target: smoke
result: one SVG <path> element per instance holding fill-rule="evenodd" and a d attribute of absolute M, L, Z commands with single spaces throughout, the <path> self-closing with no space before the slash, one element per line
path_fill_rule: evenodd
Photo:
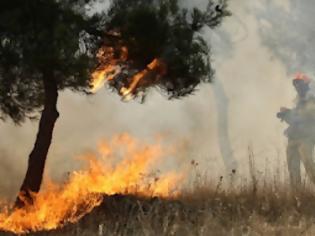
<path fill-rule="evenodd" d="M 163 143 L 184 143 L 176 156 L 169 159 L 165 166 L 172 168 L 188 164 L 193 160 L 200 163 L 199 169 L 214 178 L 222 174 L 225 168 L 221 153 L 222 145 L 217 133 L 222 113 L 228 112 L 229 116 L 227 121 L 229 128 L 223 135 L 229 138 L 230 149 L 225 152 L 233 155 L 239 164 L 239 172 L 246 176 L 248 163 L 247 149 L 250 144 L 253 148 L 256 166 L 259 171 L 264 172 L 265 168 L 276 168 L 279 164 L 284 165 L 285 158 L 284 153 L 286 141 L 283 135 L 285 124 L 280 123 L 275 116 L 281 106 L 292 106 L 295 95 L 287 76 L 290 71 L 288 66 L 276 51 L 277 47 L 269 47 L 265 42 L 266 36 L 275 37 L 274 30 L 261 32 L 262 18 L 262 12 L 267 12 L 271 9 L 277 8 L 298 21 L 301 15 L 292 15 L 292 5 L 270 3 L 266 5 L 249 0 L 232 0 L 230 4 L 230 9 L 233 15 L 225 20 L 221 27 L 217 31 L 204 30 L 205 35 L 212 45 L 213 59 L 216 72 L 216 79 L 223 87 L 229 103 L 229 110 L 224 109 L 224 99 L 215 101 L 214 97 L 221 87 L 204 84 L 200 86 L 195 95 L 179 100 L 169 101 L 156 91 L 152 91 L 147 98 L 145 104 L 135 102 L 123 103 L 118 96 L 104 89 L 94 96 L 86 97 L 66 91 L 61 94 L 58 106 L 61 115 L 56 125 L 54 137 L 48 158 L 46 174 L 56 179 L 62 179 L 69 171 L 80 168 L 82 164 L 76 157 L 89 150 L 95 150 L 100 139 L 109 138 L 113 135 L 122 132 L 128 132 L 144 140 L 152 140 L 156 134 L 163 134 Z M 9 122 L 0 123 L 0 131 L 2 135 L 0 141 L 0 171 L 1 175 L 0 186 L 0 192 L 13 198 L 21 182 L 26 168 L 28 155 L 35 139 L 38 122 L 27 122 L 21 126 L 15 126 Z M 197 0 L 184 3 L 192 7 L 194 3 L 200 7 L 206 4 L 206 0 Z M 296 30 L 289 25 L 284 30 L 290 32 Z M 223 106 L 221 110 L 217 109 L 216 103 Z M 264 18 L 273 19 L 276 15 L 271 15 Z M 282 32 L 281 37 L 287 36 Z"/>
<path fill-rule="evenodd" d="M 315 52 L 313 45 L 313 39 L 315 36 L 315 30 L 313 26 L 313 22 L 315 10 L 315 1 L 296 1 L 290 0 L 282 1 L 282 4 L 277 4 L 269 0 L 264 0 L 262 4 L 269 6 L 267 7 L 258 6 L 256 10 L 259 24 L 259 32 L 262 38 L 263 44 L 272 50 L 274 56 L 285 64 L 288 72 L 293 73 L 300 71 L 309 72 L 314 74 Z"/>

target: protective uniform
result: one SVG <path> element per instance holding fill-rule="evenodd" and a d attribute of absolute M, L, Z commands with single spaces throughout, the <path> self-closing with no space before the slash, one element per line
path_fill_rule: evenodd
<path fill-rule="evenodd" d="M 312 88 L 314 86 L 314 82 L 304 75 L 299 74 L 293 81 L 293 83 L 298 93 L 296 107 L 289 109 L 284 108 L 279 112 L 277 116 L 288 123 L 289 127 L 286 129 L 285 134 L 288 138 L 287 155 L 287 161 L 291 185 L 295 188 L 301 187 L 301 176 L 300 163 L 302 160 L 307 174 L 313 183 L 315 183 L 315 164 L 313 159 L 313 155 L 315 142 L 315 95 Z"/>

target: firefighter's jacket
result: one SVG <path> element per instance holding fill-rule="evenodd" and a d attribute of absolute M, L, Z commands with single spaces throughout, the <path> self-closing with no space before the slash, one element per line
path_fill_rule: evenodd
<path fill-rule="evenodd" d="M 312 94 L 307 94 L 305 98 L 298 98 L 297 101 L 296 107 L 290 110 L 286 116 L 285 120 L 289 125 L 284 134 L 289 138 L 294 139 L 309 139 L 315 142 L 315 96 Z"/>

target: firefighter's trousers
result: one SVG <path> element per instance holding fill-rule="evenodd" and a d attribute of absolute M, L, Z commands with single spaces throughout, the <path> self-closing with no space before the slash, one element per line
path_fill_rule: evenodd
<path fill-rule="evenodd" d="M 301 161 L 302 161 L 307 174 L 311 181 L 315 184 L 315 164 L 313 158 L 314 142 L 310 140 L 306 139 L 294 139 L 294 140 L 289 138 L 288 140 L 287 153 L 287 159 L 290 181 L 292 186 L 298 189 L 301 185 L 301 170 L 300 165 Z"/>

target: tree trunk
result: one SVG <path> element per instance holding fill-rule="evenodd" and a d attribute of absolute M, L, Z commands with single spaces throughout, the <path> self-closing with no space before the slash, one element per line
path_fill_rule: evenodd
<path fill-rule="evenodd" d="M 224 164 L 228 175 L 234 174 L 237 168 L 237 162 L 234 155 L 229 135 L 229 121 L 228 123 L 229 115 L 229 101 L 222 83 L 218 80 L 216 80 L 213 86 L 216 105 L 217 111 L 218 129 L 219 145 Z"/>
<path fill-rule="evenodd" d="M 36 139 L 35 144 L 32 151 L 29 156 L 28 164 L 28 168 L 22 185 L 20 189 L 20 192 L 16 200 L 15 206 L 19 208 L 33 203 L 34 199 L 34 194 L 38 193 L 42 182 L 46 159 L 51 142 L 55 123 L 59 115 L 57 108 L 58 90 L 56 80 L 49 75 L 47 76 L 44 75 L 43 81 L 44 85 L 44 91 L 45 95 L 44 108 L 42 112 L 39 124 L 39 127 Z"/>

